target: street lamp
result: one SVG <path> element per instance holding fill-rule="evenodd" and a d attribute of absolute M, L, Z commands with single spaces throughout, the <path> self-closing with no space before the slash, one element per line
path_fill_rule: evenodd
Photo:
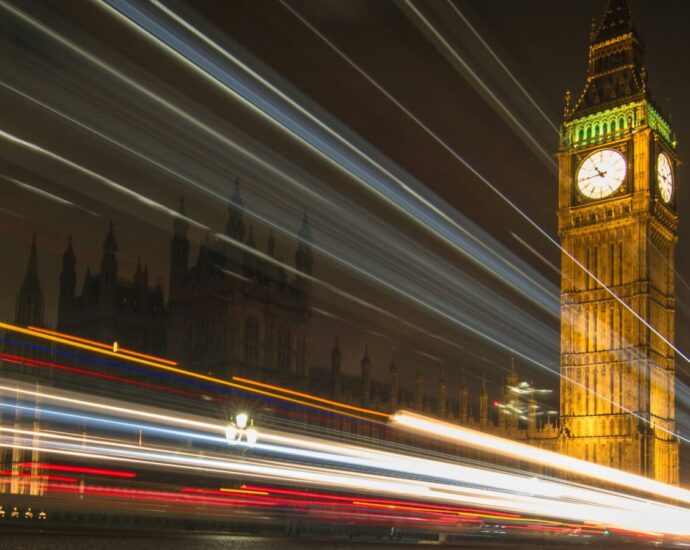
<path fill-rule="evenodd" d="M 245 413 L 239 413 L 226 427 L 225 432 L 226 440 L 231 444 L 235 444 L 244 441 L 247 445 L 251 446 L 255 445 L 258 439 L 258 432 L 253 425 L 253 420 Z"/>

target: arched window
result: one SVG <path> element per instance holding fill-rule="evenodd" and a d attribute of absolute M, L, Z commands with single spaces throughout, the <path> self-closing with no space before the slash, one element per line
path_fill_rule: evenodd
<path fill-rule="evenodd" d="M 584 137 L 584 133 L 582 128 L 580 128 L 578 132 L 578 141 L 583 141 Z"/>
<path fill-rule="evenodd" d="M 591 135 L 591 127 L 588 126 L 586 129 L 586 139 L 590 139 Z"/>
<path fill-rule="evenodd" d="M 244 362 L 247 367 L 258 367 L 259 343 L 259 325 L 257 320 L 252 318 L 246 318 L 244 325 Z"/>
<path fill-rule="evenodd" d="M 607 134 L 608 132 L 608 127 L 606 122 L 604 122 L 602 128 L 602 134 Z"/>
<path fill-rule="evenodd" d="M 617 131 L 618 127 L 617 129 L 616 121 L 614 118 L 610 123 L 610 128 L 612 132 Z"/>
<path fill-rule="evenodd" d="M 599 126 L 598 124 L 594 126 L 594 136 L 598 136 L 599 134 Z"/>
<path fill-rule="evenodd" d="M 620 117 L 618 123 L 619 129 L 621 129 L 621 131 L 624 127 L 625 126 L 623 117 Z"/>

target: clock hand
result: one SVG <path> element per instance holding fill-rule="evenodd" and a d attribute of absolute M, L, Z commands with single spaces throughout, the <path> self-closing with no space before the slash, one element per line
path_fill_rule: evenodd
<path fill-rule="evenodd" d="M 596 174 L 583 179 L 578 180 L 578 182 L 582 182 L 590 180 L 594 178 L 601 177 L 603 178 L 605 174 L 605 172 L 603 176 L 600 172 L 599 174 Z"/>

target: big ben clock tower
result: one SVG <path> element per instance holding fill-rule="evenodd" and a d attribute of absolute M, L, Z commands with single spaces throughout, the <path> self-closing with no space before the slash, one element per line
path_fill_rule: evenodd
<path fill-rule="evenodd" d="M 581 96 L 571 104 L 568 93 L 559 152 L 559 232 L 563 248 L 561 292 L 561 451 L 569 455 L 654 478 L 664 482 L 678 484 L 678 442 L 675 436 L 675 361 L 670 344 L 674 338 L 674 260 L 677 237 L 677 216 L 675 207 L 676 143 L 669 122 L 651 100 L 644 64 L 644 47 L 633 26 L 626 0 L 610 0 L 600 24 L 593 25 L 590 41 L 587 79 Z"/>

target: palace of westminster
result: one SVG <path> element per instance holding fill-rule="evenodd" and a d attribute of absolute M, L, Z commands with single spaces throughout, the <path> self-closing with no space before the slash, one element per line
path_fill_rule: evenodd
<path fill-rule="evenodd" d="M 130 279 L 118 272 L 117 243 L 112 224 L 106 234 L 99 273 L 87 271 L 80 289 L 76 287 L 77 258 L 70 239 L 62 258 L 57 330 L 176 359 L 184 368 L 224 378 L 239 374 L 386 412 L 406 406 L 485 431 L 674 484 L 679 482 L 679 442 L 675 436 L 674 281 L 674 260 L 678 220 L 675 207 L 676 142 L 669 121 L 653 103 L 647 84 L 643 45 L 634 27 L 626 0 L 609 0 L 603 17 L 591 30 L 586 81 L 579 97 L 566 96 L 558 153 L 558 216 L 561 245 L 561 352 L 560 419 L 536 422 L 534 393 L 515 408 L 526 411 L 522 419 L 517 414 L 495 414 L 485 386 L 474 400 L 464 382 L 455 397 L 447 395 L 445 380 L 440 378 L 431 395 L 425 395 L 423 373 L 418 369 L 412 392 L 402 388 L 395 363 L 391 363 L 388 381 L 372 381 L 369 354 L 363 349 L 360 377 L 341 373 L 341 353 L 336 339 L 328 368 L 307 368 L 306 357 L 310 321 L 311 275 L 314 267 L 310 227 L 305 214 L 294 256 L 295 273 L 248 251 L 257 248 L 252 229 L 245 224 L 240 187 L 237 183 L 228 211 L 225 233 L 231 239 L 247 245 L 243 248 L 202 241 L 196 261 L 192 261 L 185 217 L 175 219 L 170 247 L 169 295 L 167 302 L 160 286 L 149 285 L 147 270 L 139 265 Z M 21 325 L 43 325 L 43 296 L 38 276 L 35 240 L 26 276 L 17 295 L 16 322 Z M 518 375 L 512 367 L 499 400 L 505 406 L 517 406 Z M 276 259 L 276 243 L 271 235 L 264 253 Z"/>

